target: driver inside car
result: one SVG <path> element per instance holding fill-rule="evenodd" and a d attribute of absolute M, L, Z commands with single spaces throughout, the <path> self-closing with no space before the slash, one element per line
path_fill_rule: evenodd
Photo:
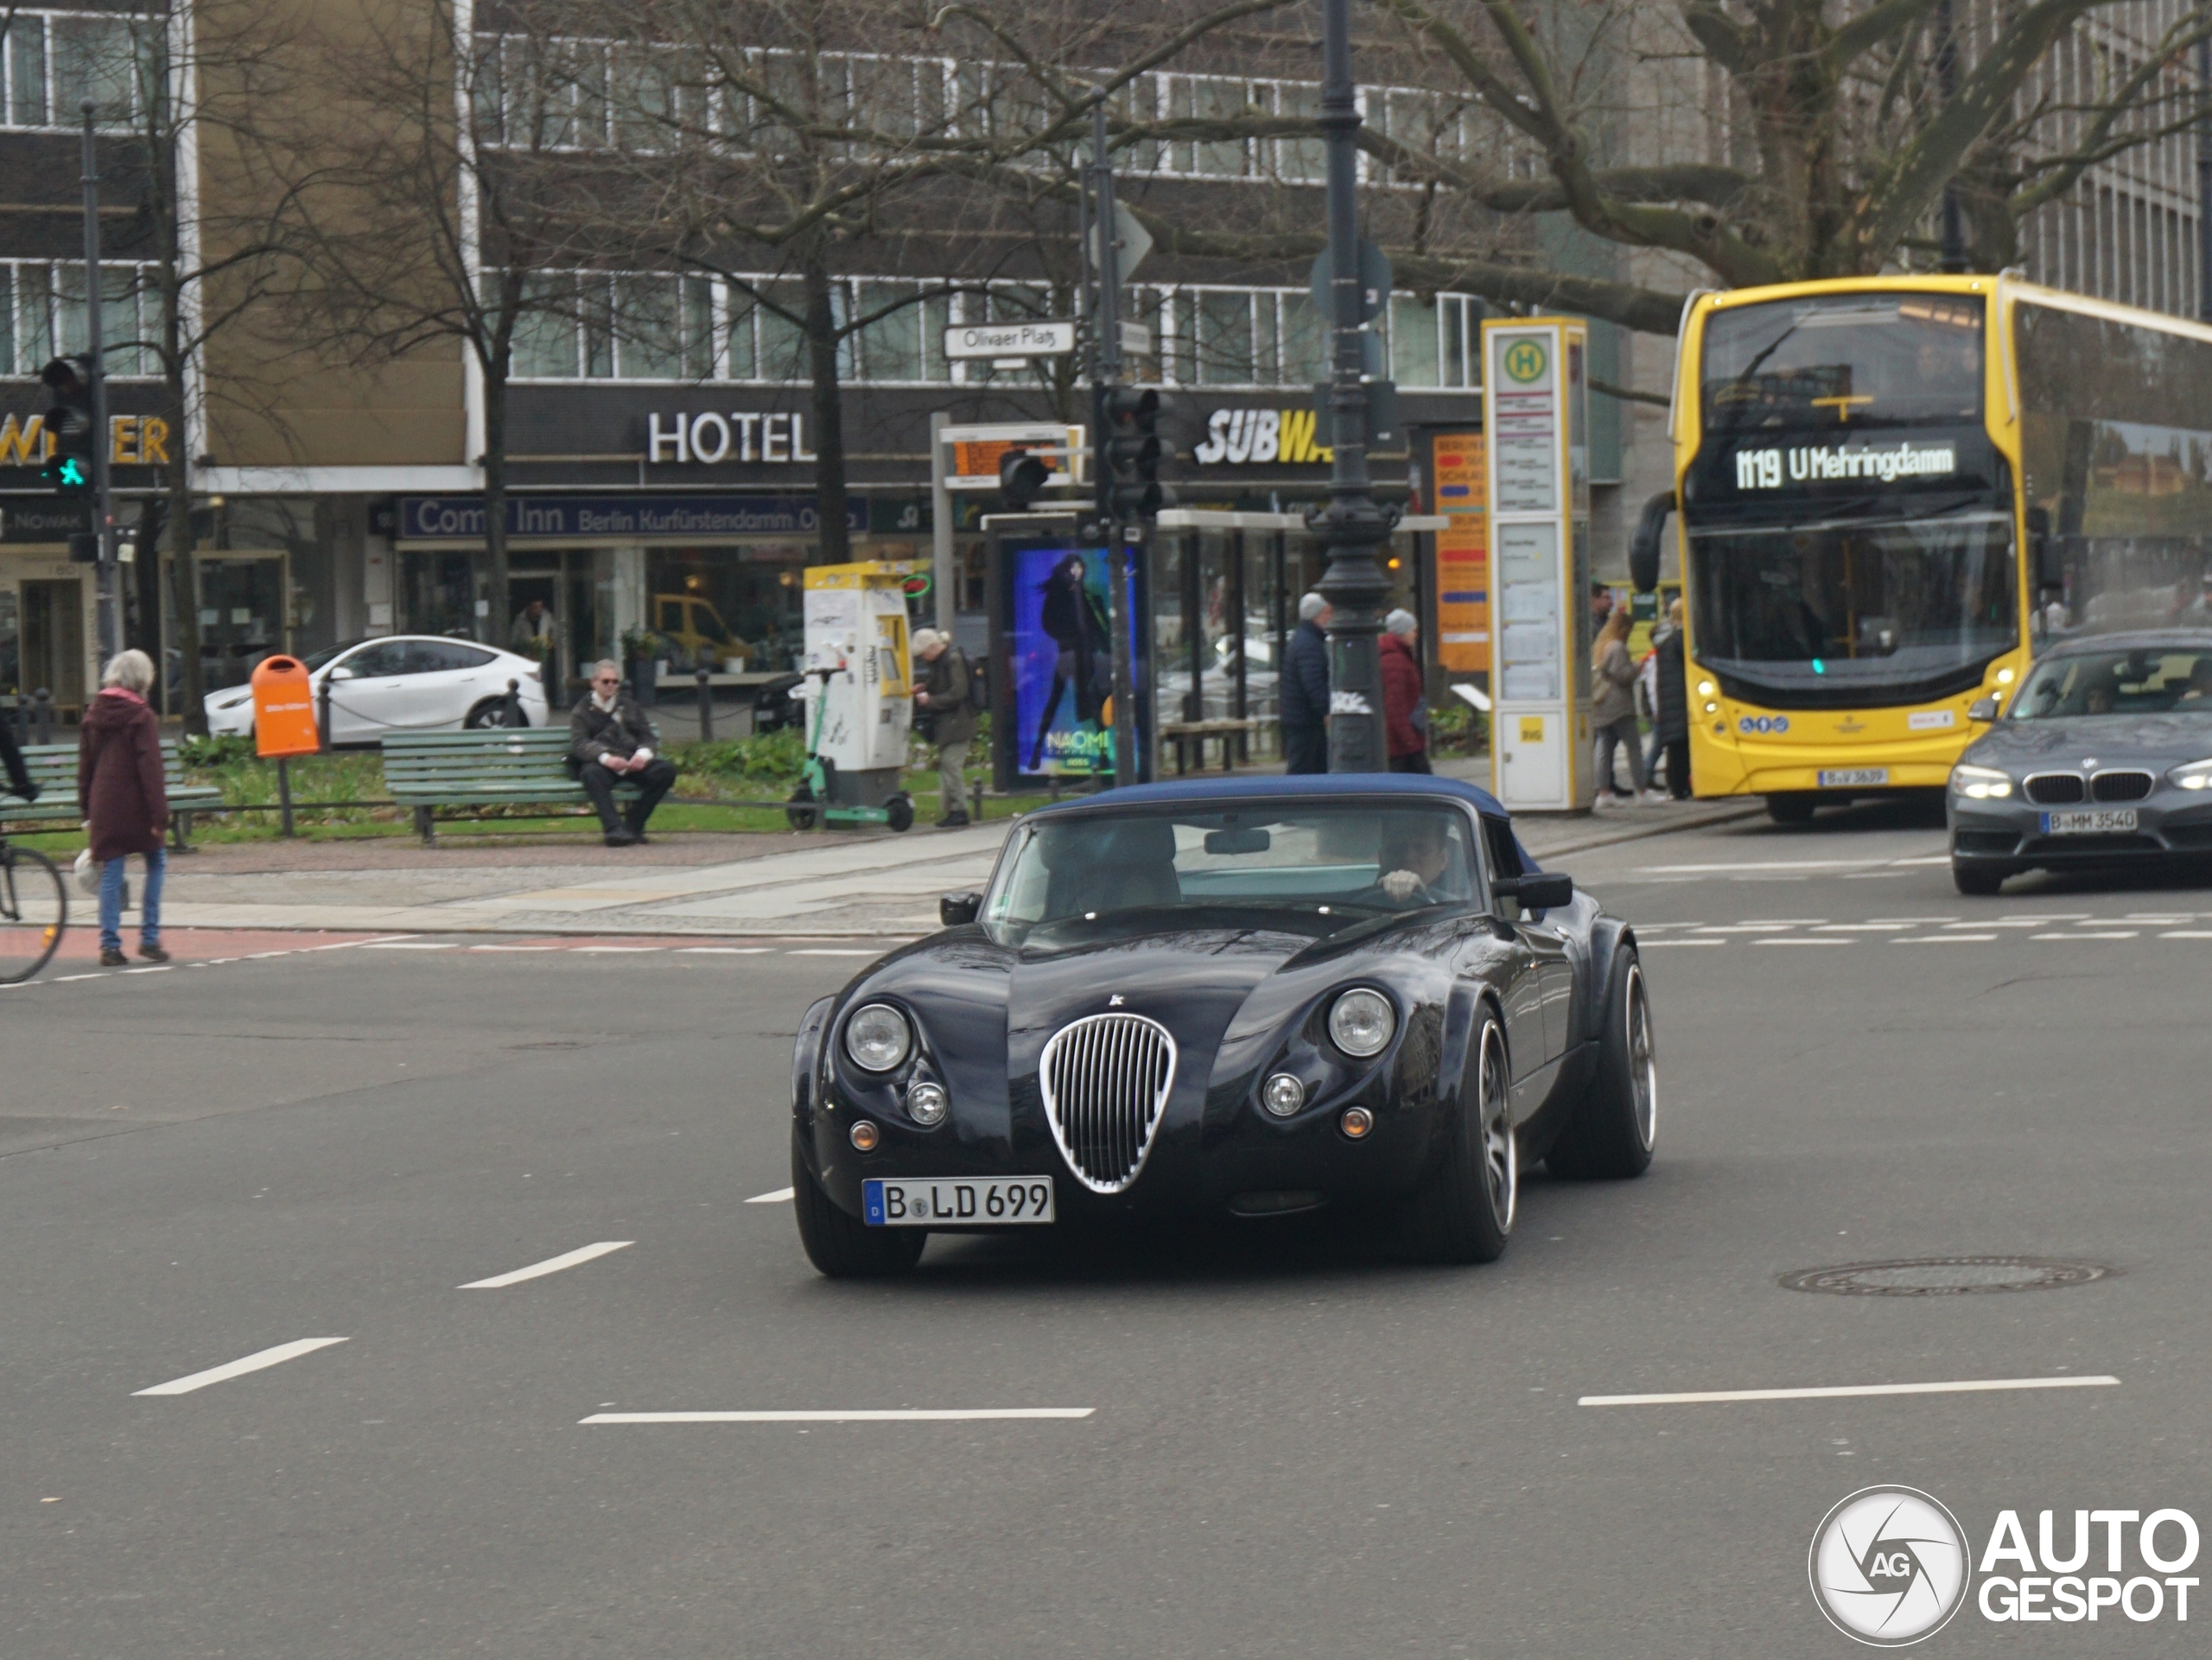
<path fill-rule="evenodd" d="M 1440 812 L 1395 813 L 1386 817 L 1379 838 L 1376 887 L 1356 897 L 1356 902 L 1397 911 L 1465 899 L 1464 861 L 1455 860 L 1449 821 Z"/>

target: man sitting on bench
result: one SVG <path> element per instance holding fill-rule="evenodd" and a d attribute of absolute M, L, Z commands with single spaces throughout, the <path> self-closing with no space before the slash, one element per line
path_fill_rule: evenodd
<path fill-rule="evenodd" d="M 678 773 L 673 763 L 655 754 L 658 735 L 641 705 L 621 690 L 620 669 L 613 660 L 601 660 L 594 666 L 589 690 L 572 711 L 569 768 L 590 796 L 602 824 L 607 846 L 620 847 L 645 843 L 644 827 L 652 811 L 675 783 Z M 618 813 L 613 792 L 617 780 L 627 777 L 640 788 L 639 797 L 625 815 Z"/>

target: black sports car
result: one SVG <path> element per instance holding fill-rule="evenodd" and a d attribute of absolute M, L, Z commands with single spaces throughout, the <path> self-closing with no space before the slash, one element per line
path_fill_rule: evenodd
<path fill-rule="evenodd" d="M 1538 871 L 1493 797 L 1449 779 L 1384 774 L 1240 779 L 1121 789 L 1032 812 L 1007 840 L 986 892 L 945 896 L 943 932 L 887 955 L 804 1015 L 795 1049 L 793 1158 L 798 1224 L 809 1257 L 830 1276 L 894 1273 L 913 1266 L 929 1233 L 1209 1214 L 1265 1219 L 1332 1206 L 1365 1207 L 1431 1260 L 1491 1261 L 1506 1248 L 1524 1161 L 1568 1176 L 1633 1177 L 1651 1160 L 1656 1103 L 1652 1021 L 1632 932 L 1560 875 Z"/>
<path fill-rule="evenodd" d="M 1950 775 L 1947 801 L 1954 882 L 1964 894 L 1993 894 L 2008 876 L 2030 869 L 2123 865 L 2212 853 L 2212 631 L 2196 629 L 2107 633 L 2068 640 L 2040 657 L 1999 717 L 1995 699 L 1975 704 L 1969 716 L 1992 723 L 1966 750 Z"/>

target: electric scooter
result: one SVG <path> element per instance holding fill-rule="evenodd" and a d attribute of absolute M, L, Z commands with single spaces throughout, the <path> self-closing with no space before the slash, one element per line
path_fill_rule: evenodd
<path fill-rule="evenodd" d="M 809 830 L 820 823 L 825 825 L 887 824 L 893 832 L 902 832 L 912 827 L 915 817 L 912 799 L 902 790 L 891 794 L 881 806 L 831 805 L 836 775 L 836 762 L 818 753 L 829 696 L 829 681 L 841 668 L 809 670 L 808 676 L 823 683 L 814 699 L 809 728 L 808 751 L 801 781 L 786 808 L 787 820 L 794 830 Z"/>

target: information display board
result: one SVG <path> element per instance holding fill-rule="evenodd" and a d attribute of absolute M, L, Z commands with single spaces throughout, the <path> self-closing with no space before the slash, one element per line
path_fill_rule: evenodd
<path fill-rule="evenodd" d="M 1486 320 L 1482 326 L 1487 503 L 1495 664 L 1491 677 L 1493 791 L 1509 809 L 1567 811 L 1588 808 L 1593 795 L 1589 660 L 1586 332 L 1580 322 L 1561 319 Z"/>
<path fill-rule="evenodd" d="M 1491 667 L 1488 520 L 1484 435 L 1478 431 L 1448 431 L 1434 434 L 1431 449 L 1435 510 L 1445 518 L 1445 528 L 1434 533 L 1438 661 L 1447 672 L 1485 672 Z"/>

